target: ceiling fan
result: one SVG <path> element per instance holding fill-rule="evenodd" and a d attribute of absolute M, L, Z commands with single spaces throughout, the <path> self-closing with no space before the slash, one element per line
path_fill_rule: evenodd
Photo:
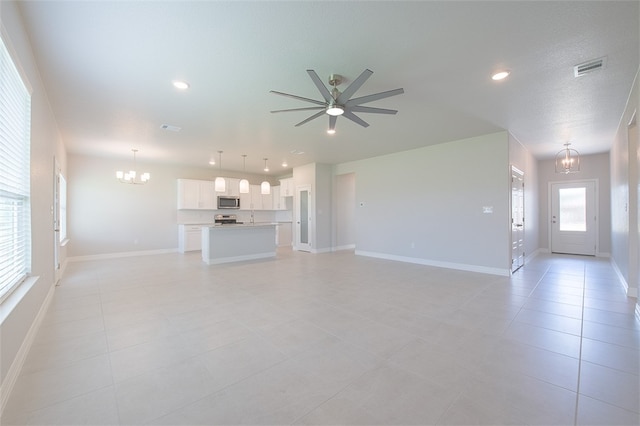
<path fill-rule="evenodd" d="M 329 126 L 328 133 L 335 133 L 336 118 L 340 115 L 364 127 L 370 126 L 353 112 L 387 114 L 396 114 L 398 110 L 361 106 L 363 104 L 405 93 L 402 88 L 392 90 L 351 99 L 355 93 L 373 73 L 370 69 L 365 69 L 342 93 L 337 88 L 343 81 L 342 75 L 332 74 L 329 78 L 329 83 L 332 87 L 331 91 L 325 86 L 314 70 L 306 70 L 309 75 L 325 100 L 321 101 L 272 90 L 270 92 L 275 94 L 292 98 L 315 104 L 320 106 L 278 110 L 271 111 L 271 113 L 312 110 L 320 111 L 295 125 L 297 127 L 325 114 L 329 114 Z"/>

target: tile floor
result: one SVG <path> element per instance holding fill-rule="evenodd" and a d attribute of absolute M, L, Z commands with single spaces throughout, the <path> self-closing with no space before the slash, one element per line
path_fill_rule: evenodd
<path fill-rule="evenodd" d="M 122 424 L 177 425 L 190 424 L 453 424 L 640 425 L 640 323 L 634 316 L 635 300 L 627 298 L 607 259 L 541 254 L 510 278 L 366 258 L 347 252 L 316 255 L 282 250 L 276 260 L 209 266 L 200 262 L 199 253 L 163 255 L 73 263 L 67 269 L 4 412 L 1 424 Z"/>

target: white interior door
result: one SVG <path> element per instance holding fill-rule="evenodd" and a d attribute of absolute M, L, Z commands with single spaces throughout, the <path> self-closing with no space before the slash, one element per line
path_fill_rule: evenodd
<path fill-rule="evenodd" d="M 60 252 L 61 248 L 60 235 L 60 172 L 61 174 L 60 168 L 56 160 L 54 160 L 54 189 L 53 212 L 54 256 L 54 279 L 56 283 L 61 279 L 61 271 Z"/>
<path fill-rule="evenodd" d="M 312 206 L 311 193 L 311 185 L 304 185 L 296 187 L 296 193 L 298 205 L 296 211 L 296 249 L 302 251 L 311 251 L 312 232 L 311 219 Z"/>
<path fill-rule="evenodd" d="M 596 231 L 597 227 L 596 204 L 596 194 L 595 181 L 583 181 L 581 182 L 553 183 L 551 187 L 551 252 L 558 253 L 589 255 L 596 255 Z"/>
<path fill-rule="evenodd" d="M 512 241 L 512 273 L 524 265 L 525 252 L 524 247 L 524 173 L 512 165 L 511 174 L 511 187 L 512 191 L 511 208 L 511 215 L 512 229 L 511 233 Z"/>

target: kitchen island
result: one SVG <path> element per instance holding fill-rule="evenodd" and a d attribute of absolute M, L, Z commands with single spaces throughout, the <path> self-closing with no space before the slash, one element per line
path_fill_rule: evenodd
<path fill-rule="evenodd" d="M 237 224 L 206 226 L 202 227 L 202 258 L 204 262 L 210 265 L 241 261 L 276 257 L 276 223 L 262 223 L 260 224 Z"/>

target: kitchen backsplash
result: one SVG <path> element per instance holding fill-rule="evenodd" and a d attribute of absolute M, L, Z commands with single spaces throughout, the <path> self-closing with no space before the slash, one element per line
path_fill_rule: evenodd
<path fill-rule="evenodd" d="M 215 214 L 235 214 L 238 221 L 242 222 L 249 223 L 251 219 L 251 211 L 243 210 L 177 210 L 177 224 L 198 224 L 213 223 Z M 266 210 L 256 210 L 254 213 L 254 222 L 288 222 L 292 221 L 292 214 L 291 210 L 268 211 Z"/>

